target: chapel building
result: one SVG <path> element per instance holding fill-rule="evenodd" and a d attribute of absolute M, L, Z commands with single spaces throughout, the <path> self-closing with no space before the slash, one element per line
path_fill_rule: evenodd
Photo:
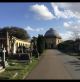
<path fill-rule="evenodd" d="M 50 49 L 57 48 L 57 46 L 60 42 L 61 44 L 62 39 L 61 41 L 61 37 L 57 31 L 52 28 L 50 28 L 45 34 L 44 36 L 46 40 L 46 48 Z"/>

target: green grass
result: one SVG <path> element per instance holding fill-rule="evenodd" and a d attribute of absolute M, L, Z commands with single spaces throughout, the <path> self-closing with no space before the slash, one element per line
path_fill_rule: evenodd
<path fill-rule="evenodd" d="M 0 74 L 0 79 L 8 80 L 15 79 L 16 80 L 17 79 L 21 80 L 19 79 L 23 79 L 23 77 L 27 76 L 31 71 L 38 63 L 38 60 L 34 58 L 32 59 L 32 63 L 27 64 L 27 61 L 21 62 L 18 60 L 8 60 L 9 65 L 10 66 L 6 68 L 4 72 Z M 17 74 L 14 78 L 14 76 L 17 72 Z M 11 64 L 14 62 L 16 64 Z"/>
<path fill-rule="evenodd" d="M 66 52 L 67 55 L 73 56 L 80 60 L 80 53 L 76 53 Z"/>

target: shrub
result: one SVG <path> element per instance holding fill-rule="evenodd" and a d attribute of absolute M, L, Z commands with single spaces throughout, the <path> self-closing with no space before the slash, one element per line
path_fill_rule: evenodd
<path fill-rule="evenodd" d="M 37 49 L 33 49 L 32 54 L 35 58 L 38 58 L 38 53 Z"/>
<path fill-rule="evenodd" d="M 27 54 L 14 54 L 9 57 L 11 59 L 24 60 L 29 60 L 29 55 Z"/>

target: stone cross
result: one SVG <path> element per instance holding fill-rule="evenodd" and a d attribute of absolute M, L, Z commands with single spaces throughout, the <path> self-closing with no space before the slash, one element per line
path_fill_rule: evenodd
<path fill-rule="evenodd" d="M 5 53 L 6 51 L 4 47 L 3 52 L 3 59 L 2 57 L 3 68 L 5 68 Z"/>

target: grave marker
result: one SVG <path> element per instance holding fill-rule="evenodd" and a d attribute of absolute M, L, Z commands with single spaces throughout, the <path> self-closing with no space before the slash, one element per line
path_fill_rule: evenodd
<path fill-rule="evenodd" d="M 4 69 L 5 67 L 5 61 L 6 63 L 5 58 L 5 51 L 6 53 L 5 47 L 2 52 L 3 52 L 2 55 L 2 63 Z"/>

